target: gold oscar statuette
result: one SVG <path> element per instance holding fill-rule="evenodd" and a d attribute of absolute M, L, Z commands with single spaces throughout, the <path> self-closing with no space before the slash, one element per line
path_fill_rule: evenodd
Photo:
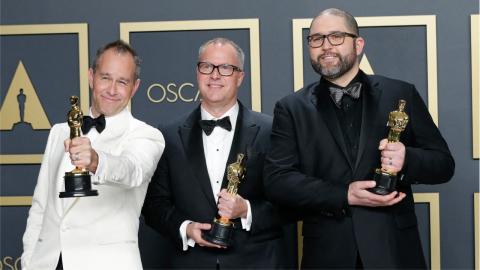
<path fill-rule="evenodd" d="M 224 217 L 220 216 L 219 218 L 214 218 L 211 229 L 210 231 L 206 231 L 202 233 L 202 237 L 206 240 L 212 243 L 217 244 L 224 247 L 231 247 L 231 238 L 233 231 L 233 224 L 229 218 Z M 244 178 L 246 170 L 245 165 L 246 158 L 244 154 L 240 153 L 237 156 L 237 161 L 229 165 L 227 169 L 227 179 L 228 181 L 227 192 L 233 195 L 236 195 L 238 190 L 238 186 Z"/>
<path fill-rule="evenodd" d="M 390 128 L 387 139 L 389 143 L 396 142 L 400 142 L 400 136 L 402 131 L 404 131 L 408 123 L 409 119 L 408 115 L 404 112 L 405 108 L 406 102 L 405 100 L 399 100 L 398 106 L 398 110 L 390 112 L 388 122 L 387 124 Z M 382 168 L 375 169 L 374 179 L 376 182 L 376 186 L 369 190 L 375 194 L 384 195 L 388 194 L 396 189 L 397 179 L 397 172 L 390 172 Z"/>
<path fill-rule="evenodd" d="M 64 180 L 65 180 L 65 192 L 60 192 L 59 197 L 62 198 L 76 197 L 93 196 L 98 196 L 97 190 L 92 190 L 90 172 L 82 168 L 76 167 L 75 169 L 69 172 L 65 172 Z M 71 96 L 70 98 L 71 110 L 67 113 L 68 120 L 68 124 L 70 128 L 70 139 L 76 138 L 81 136 L 81 127 L 83 123 L 83 114 L 79 107 L 78 102 L 79 98 L 76 96 Z"/>

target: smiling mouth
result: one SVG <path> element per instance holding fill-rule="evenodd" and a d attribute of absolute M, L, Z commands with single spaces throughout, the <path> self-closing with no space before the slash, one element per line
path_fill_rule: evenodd
<path fill-rule="evenodd" d="M 323 54 L 322 56 L 321 54 L 319 58 L 322 59 L 328 60 L 332 59 L 336 59 L 339 57 L 335 54 Z"/>
<path fill-rule="evenodd" d="M 217 84 L 209 84 L 207 85 L 211 88 L 219 88 L 223 87 L 223 85 Z"/>
<path fill-rule="evenodd" d="M 119 100 L 115 98 L 111 98 L 104 96 L 101 97 L 108 102 L 115 102 L 119 101 Z"/>

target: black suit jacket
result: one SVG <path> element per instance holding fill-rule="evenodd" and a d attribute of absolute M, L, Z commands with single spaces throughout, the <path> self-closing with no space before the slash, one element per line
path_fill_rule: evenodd
<path fill-rule="evenodd" d="M 304 245 L 302 267 L 307 268 L 354 268 L 358 252 L 366 268 L 426 268 L 418 233 L 411 184 L 436 184 L 448 181 L 454 173 L 454 162 L 447 145 L 433 121 L 424 103 L 413 85 L 379 76 L 363 76 L 368 83 L 362 90 L 362 119 L 357 160 L 350 160 L 333 104 L 328 91 L 318 91 L 319 82 L 312 84 L 297 92 L 282 99 L 276 104 L 272 130 L 271 151 L 266 160 L 265 171 L 266 194 L 269 199 L 284 206 L 297 209 L 304 221 L 303 225 Z M 373 208 L 348 206 L 347 193 L 349 182 L 372 179 L 375 168 L 380 167 L 380 153 L 378 146 L 381 139 L 386 138 L 389 129 L 386 125 L 389 113 L 397 109 L 399 99 L 406 99 L 406 112 L 411 118 L 400 140 L 406 147 L 406 160 L 402 172 L 404 176 L 398 185 L 398 190 L 406 193 L 407 197 L 395 206 Z"/>
<path fill-rule="evenodd" d="M 238 153 L 247 153 L 246 172 L 245 178 L 239 185 L 238 194 L 250 201 L 252 212 L 252 221 L 251 230 L 247 232 L 241 228 L 240 220 L 235 220 L 236 228 L 233 238 L 233 247 L 225 250 L 195 246 L 189 247 L 187 251 L 182 251 L 182 243 L 179 232 L 180 224 L 186 220 L 205 223 L 211 223 L 218 212 L 211 186 L 206 165 L 202 140 L 202 131 L 198 123 L 201 118 L 200 106 L 187 116 L 161 130 L 165 138 L 166 148 L 150 184 L 142 211 L 145 218 L 146 223 L 158 231 L 170 237 L 176 247 L 172 260 L 172 267 L 179 268 L 216 268 L 217 260 L 222 268 L 274 268 L 282 266 L 282 247 L 281 243 L 282 233 L 281 224 L 275 209 L 265 198 L 263 186 L 263 168 L 265 154 L 270 145 L 269 140 L 271 129 L 272 117 L 248 110 L 240 104 L 235 132 L 227 164 L 235 162 Z M 226 188 L 227 182 L 225 173 L 221 188 Z"/>

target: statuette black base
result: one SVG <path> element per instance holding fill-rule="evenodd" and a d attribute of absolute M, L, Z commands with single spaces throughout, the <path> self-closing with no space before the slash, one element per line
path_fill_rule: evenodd
<path fill-rule="evenodd" d="M 376 181 L 376 186 L 373 188 L 369 189 L 370 192 L 380 195 L 386 195 L 394 191 L 395 191 L 396 187 L 397 179 L 397 175 L 393 175 L 387 172 L 385 172 L 380 169 L 376 169 L 376 172 L 374 176 L 374 181 Z"/>
<path fill-rule="evenodd" d="M 91 184 L 91 180 L 90 175 L 88 171 L 82 171 L 78 172 L 72 171 L 74 172 L 66 172 L 64 177 L 65 181 L 65 192 L 60 192 L 59 197 L 62 198 L 77 197 L 94 196 L 98 196 L 98 190 L 92 190 Z"/>
<path fill-rule="evenodd" d="M 212 224 L 211 230 L 207 232 L 207 231 L 202 232 L 202 237 L 207 241 L 227 248 L 231 246 L 231 240 L 233 229 L 233 224 L 231 223 L 221 223 L 219 220 L 215 219 L 215 220 Z"/>

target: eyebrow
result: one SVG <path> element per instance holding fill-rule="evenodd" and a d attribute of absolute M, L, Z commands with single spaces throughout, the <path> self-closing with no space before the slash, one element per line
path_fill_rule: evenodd
<path fill-rule="evenodd" d="M 319 33 L 310 34 L 310 36 L 324 36 L 336 33 L 349 33 L 347 32 L 336 30 L 334 31 L 328 32 L 327 34 L 323 34 Z"/>

